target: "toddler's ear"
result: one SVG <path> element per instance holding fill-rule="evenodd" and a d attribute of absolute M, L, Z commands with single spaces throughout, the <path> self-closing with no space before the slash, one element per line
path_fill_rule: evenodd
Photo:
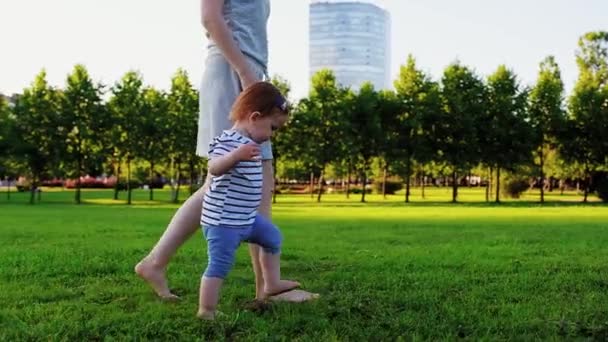
<path fill-rule="evenodd" d="M 255 121 L 261 118 L 262 116 L 260 112 L 256 111 L 250 114 L 250 119 L 254 121 Z"/>

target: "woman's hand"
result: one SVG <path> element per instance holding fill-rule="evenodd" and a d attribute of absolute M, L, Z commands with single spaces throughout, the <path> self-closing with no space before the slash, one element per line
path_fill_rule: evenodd
<path fill-rule="evenodd" d="M 242 89 L 244 90 L 255 83 L 257 83 L 259 80 L 255 74 L 248 68 L 243 72 L 237 72 L 238 75 L 240 79 Z"/>

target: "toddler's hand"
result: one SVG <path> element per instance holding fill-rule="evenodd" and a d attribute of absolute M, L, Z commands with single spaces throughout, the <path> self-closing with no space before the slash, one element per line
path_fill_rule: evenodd
<path fill-rule="evenodd" d="M 253 143 L 245 144 L 240 146 L 234 151 L 234 155 L 237 161 L 246 161 L 259 160 L 261 151 L 258 144 Z"/>

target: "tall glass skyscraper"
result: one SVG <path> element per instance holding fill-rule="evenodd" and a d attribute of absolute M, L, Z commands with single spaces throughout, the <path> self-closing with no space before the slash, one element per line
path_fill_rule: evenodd
<path fill-rule="evenodd" d="M 377 90 L 390 88 L 390 17 L 388 12 L 369 1 L 349 1 L 339 0 L 327 1 L 313 1 L 309 8 L 309 52 L 310 76 L 322 69 L 329 69 L 333 70 L 339 83 L 357 90 L 365 81 L 370 81 Z"/>

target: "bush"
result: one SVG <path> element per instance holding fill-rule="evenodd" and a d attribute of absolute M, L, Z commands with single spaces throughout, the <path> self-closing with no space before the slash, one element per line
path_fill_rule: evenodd
<path fill-rule="evenodd" d="M 595 189 L 596 187 L 596 192 L 598 196 L 603 202 L 608 203 L 608 177 L 598 180 Z"/>
<path fill-rule="evenodd" d="M 20 192 L 26 192 L 31 190 L 31 185 L 29 184 L 17 184 L 16 187 L 17 191 Z"/>
<path fill-rule="evenodd" d="M 163 189 L 163 188 L 165 184 L 161 178 L 156 178 L 158 179 L 154 179 L 151 183 L 149 180 L 144 184 L 147 184 L 149 188 L 156 189 Z"/>
<path fill-rule="evenodd" d="M 291 185 L 284 184 L 277 186 L 276 190 L 278 194 L 305 194 L 310 191 L 309 187 L 308 187 L 304 185 Z"/>
<path fill-rule="evenodd" d="M 387 181 L 386 184 L 386 194 L 388 194 L 392 195 L 403 188 L 403 184 L 402 182 L 394 181 Z M 382 194 L 382 189 L 383 185 L 381 181 L 378 181 L 373 184 L 374 189 L 378 194 Z"/>
<path fill-rule="evenodd" d="M 518 178 L 520 179 L 507 179 L 504 184 L 503 189 L 507 196 L 516 199 L 520 198 L 522 193 L 529 189 L 529 184 L 527 179 Z"/>
<path fill-rule="evenodd" d="M 313 193 L 318 195 L 319 193 L 319 189 L 318 184 L 315 184 L 314 190 Z M 328 192 L 328 186 L 326 185 L 324 185 L 322 190 L 322 194 L 324 194 Z M 306 189 L 305 194 L 309 194 L 310 192 L 310 187 L 309 185 Z"/>
<path fill-rule="evenodd" d="M 130 184 L 130 187 L 132 190 L 135 189 L 139 188 L 143 185 L 138 180 L 131 180 L 129 184 Z M 118 189 L 119 191 L 123 191 L 127 189 L 127 181 L 125 180 L 121 180 L 118 185 Z"/>
<path fill-rule="evenodd" d="M 53 179 L 49 180 L 45 180 L 41 182 L 42 187 L 43 186 L 50 187 L 62 187 L 63 185 L 63 180 L 57 179 Z"/>
<path fill-rule="evenodd" d="M 29 179 L 21 178 L 21 176 L 17 182 L 16 181 L 15 187 L 16 187 L 18 192 L 23 192 L 30 191 L 32 185 L 30 180 Z"/>
<path fill-rule="evenodd" d="M 349 191 L 350 194 L 362 194 L 362 188 L 358 187 L 352 187 L 354 188 L 350 188 Z M 372 189 L 368 188 L 365 189 L 367 195 L 372 193 Z"/>
<path fill-rule="evenodd" d="M 103 181 L 95 178 L 86 176 L 81 179 L 81 183 L 80 184 L 81 188 L 102 188 L 105 186 L 104 185 Z"/>
<path fill-rule="evenodd" d="M 108 179 L 96 178 L 88 176 L 80 177 L 80 185 L 81 189 L 86 189 L 84 188 L 92 189 L 109 188 L 113 187 L 113 183 L 108 183 Z M 64 182 L 64 186 L 69 189 L 73 189 L 76 188 L 77 182 L 75 179 L 69 179 Z"/>

